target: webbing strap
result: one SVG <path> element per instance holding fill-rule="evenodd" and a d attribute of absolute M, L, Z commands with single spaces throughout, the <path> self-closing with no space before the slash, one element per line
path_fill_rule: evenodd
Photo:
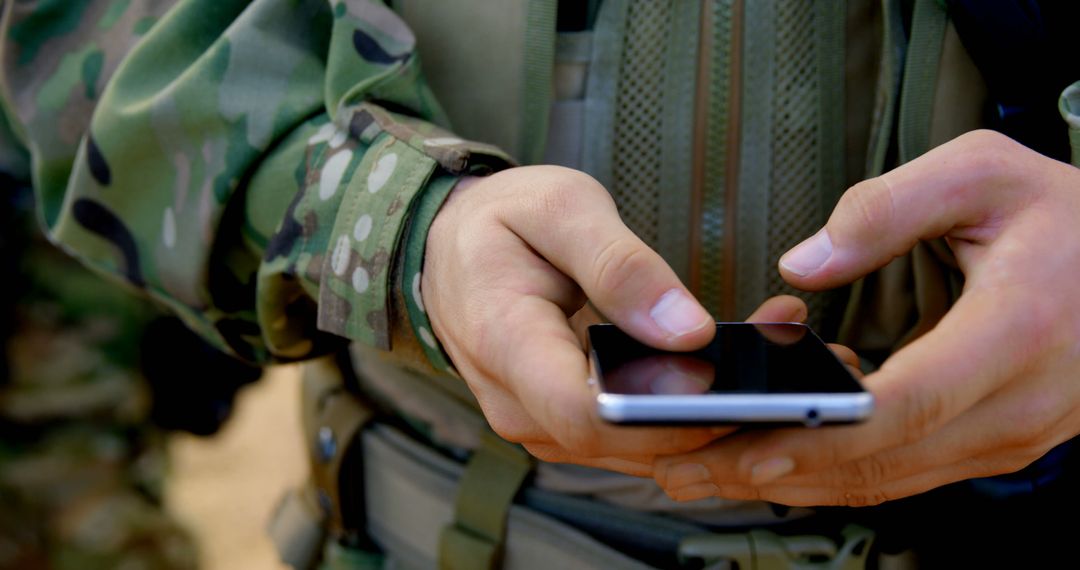
<path fill-rule="evenodd" d="M 552 84 L 556 38 L 556 14 L 557 2 L 553 0 L 531 0 L 527 7 L 525 39 L 524 79 L 520 87 L 523 104 L 523 123 L 519 145 L 521 160 L 527 163 L 536 163 L 542 160 L 546 143 L 552 95 Z"/>
<path fill-rule="evenodd" d="M 898 136 L 899 160 L 902 165 L 929 150 L 929 135 L 940 60 L 947 22 L 947 12 L 936 0 L 916 0 L 912 21 L 912 31 L 904 71 L 904 78 L 901 95 Z"/>
<path fill-rule="evenodd" d="M 514 498 L 532 467 L 526 452 L 488 432 L 483 435 L 482 444 L 473 454 L 459 483 L 454 523 L 444 527 L 440 537 L 440 567 L 444 569 L 473 569 L 498 567 L 503 548 L 506 526 L 506 518 Z"/>

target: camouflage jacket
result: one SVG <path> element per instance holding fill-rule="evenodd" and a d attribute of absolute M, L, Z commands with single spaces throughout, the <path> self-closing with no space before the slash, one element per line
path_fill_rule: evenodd
<path fill-rule="evenodd" d="M 363 0 L 82 0 L 70 1 L 7 2 L 3 16 L 3 99 L 17 135 L 32 157 L 32 181 L 49 238 L 92 267 L 146 293 L 180 315 L 188 325 L 219 346 L 250 361 L 303 359 L 332 349 L 349 338 L 388 350 L 393 331 L 416 360 L 422 347 L 435 362 L 445 366 L 419 300 L 419 272 L 427 223 L 417 223 L 409 234 L 409 214 L 430 219 L 459 174 L 503 167 L 510 159 L 495 147 L 465 142 L 442 129 L 446 118 L 420 75 L 412 32 L 382 3 Z"/>

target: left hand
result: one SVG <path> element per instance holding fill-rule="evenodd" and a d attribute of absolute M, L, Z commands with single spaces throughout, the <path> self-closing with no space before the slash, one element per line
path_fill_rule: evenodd
<path fill-rule="evenodd" d="M 967 279 L 959 301 L 934 329 L 895 354 L 863 381 L 877 401 L 872 419 L 860 425 L 819 429 L 793 428 L 737 434 L 690 453 L 657 459 L 654 478 L 677 501 L 716 495 L 739 499 L 759 499 L 791 505 L 870 505 L 923 492 L 951 482 L 1018 471 L 1080 431 L 1080 170 L 1038 154 L 997 133 L 983 131 L 966 134 L 883 176 L 857 184 L 844 195 L 824 229 L 783 256 L 779 266 L 785 279 L 802 289 L 819 290 L 849 283 L 909 251 L 919 240 L 946 236 Z"/>

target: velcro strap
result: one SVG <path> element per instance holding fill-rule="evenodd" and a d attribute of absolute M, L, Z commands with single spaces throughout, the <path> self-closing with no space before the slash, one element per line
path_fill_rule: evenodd
<path fill-rule="evenodd" d="M 527 454 L 519 448 L 490 433 L 482 435 L 482 444 L 473 454 L 459 483 L 454 522 L 443 529 L 440 538 L 440 567 L 445 569 L 497 568 L 502 552 L 506 529 L 506 518 L 514 498 L 531 469 L 531 463 Z"/>

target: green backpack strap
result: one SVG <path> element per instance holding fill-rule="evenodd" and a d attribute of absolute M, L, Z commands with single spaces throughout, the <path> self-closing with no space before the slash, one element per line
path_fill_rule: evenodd
<path fill-rule="evenodd" d="M 899 162 L 903 164 L 912 160 L 928 150 L 931 121 L 939 67 L 947 24 L 947 12 L 938 0 L 916 0 L 912 21 L 912 30 L 906 58 L 900 103 L 898 133 Z"/>
<path fill-rule="evenodd" d="M 392 0 L 392 5 L 414 32 L 426 79 L 450 118 L 452 128 L 459 136 L 496 145 L 509 153 L 520 163 L 536 163 L 542 159 L 545 147 L 552 93 L 556 30 L 557 0 L 445 0 Z"/>
<path fill-rule="evenodd" d="M 444 569 L 491 569 L 499 567 L 506 529 L 506 520 L 514 498 L 532 467 L 530 459 L 524 451 L 486 431 L 482 437 L 482 444 L 473 454 L 460 481 L 456 504 L 455 521 L 444 528 L 440 538 L 439 566 Z"/>

